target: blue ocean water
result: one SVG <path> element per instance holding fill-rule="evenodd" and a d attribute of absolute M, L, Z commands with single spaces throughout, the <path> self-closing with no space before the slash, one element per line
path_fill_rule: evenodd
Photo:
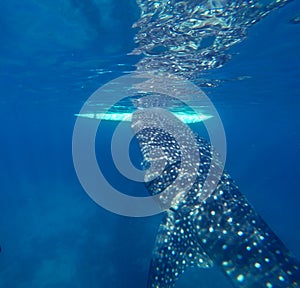
<path fill-rule="evenodd" d="M 99 86 L 134 69 L 141 56 L 127 56 L 135 46 L 133 38 L 137 31 L 130 26 L 140 17 L 138 8 L 134 0 L 68 1 L 25 1 L 3 0 L 0 4 L 1 41 L 0 54 L 1 147 L 0 238 L 0 287 L 10 288 L 19 287 L 146 287 L 148 269 L 157 229 L 162 215 L 145 218 L 127 218 L 113 214 L 96 205 L 86 194 L 78 181 L 72 162 L 72 135 L 77 113 L 85 101 Z M 226 134 L 228 151 L 226 167 L 245 195 L 272 228 L 298 259 L 300 258 L 299 189 L 300 129 L 299 115 L 300 75 L 300 26 L 297 21 L 300 14 L 300 3 L 295 1 L 274 12 L 251 28 L 247 39 L 231 49 L 233 58 L 221 68 L 208 72 L 211 77 L 223 80 L 218 87 L 204 89 L 215 105 L 222 119 Z M 207 270 L 191 269 L 182 276 L 176 287 L 230 287 L 229 283 L 217 269 Z M 141 185 L 125 182 L 124 193 L 137 195 Z M 105 128 L 109 132 L 115 124 L 107 121 Z M 123 178 L 113 174 L 116 184 L 122 183 Z M 107 160 L 107 171 L 114 171 Z M 138 151 L 131 157 L 139 159 L 140 155 Z"/>

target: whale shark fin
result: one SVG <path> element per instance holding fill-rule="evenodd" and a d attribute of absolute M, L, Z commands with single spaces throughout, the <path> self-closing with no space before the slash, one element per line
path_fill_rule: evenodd
<path fill-rule="evenodd" d="M 213 262 L 201 247 L 194 241 L 194 237 L 189 232 L 189 228 L 187 218 L 183 217 L 174 210 L 168 210 L 167 214 L 160 226 L 157 236 L 150 267 L 148 282 L 148 287 L 165 287 L 163 288 L 173 287 L 176 281 L 183 272 L 189 267 L 209 268 L 213 266 Z"/>
<path fill-rule="evenodd" d="M 214 264 L 227 276 L 233 287 L 244 288 L 300 288 L 300 265 L 285 245 L 274 233 L 240 191 L 232 178 L 224 171 L 212 193 L 204 200 L 199 200 L 204 182 L 210 172 L 208 168 L 212 160 L 208 143 L 203 139 L 197 137 L 198 150 L 201 157 L 195 181 L 192 187 L 179 202 L 173 200 L 166 216 L 160 227 L 154 249 L 148 281 L 148 288 L 174 288 L 177 279 L 187 268 L 193 266 L 210 267 Z M 156 165 L 150 173 L 156 175 L 145 184 L 150 195 L 156 195 L 162 191 L 166 191 L 174 183 L 177 178 L 183 151 L 164 130 L 151 127 L 146 129 L 141 130 L 136 135 L 139 141 L 144 158 L 150 162 L 157 159 L 149 151 L 154 147 L 165 147 L 164 170 L 160 173 L 155 173 Z M 143 127 L 143 123 L 151 124 L 157 121 L 156 114 L 160 115 L 158 110 L 146 111 L 141 111 L 133 116 L 133 128 Z M 184 135 L 185 131 L 176 120 L 169 118 L 172 125 Z M 181 186 L 174 185 L 178 192 L 182 190 Z M 174 200 L 174 193 L 166 194 Z M 213 165 L 219 165 L 218 161 Z"/>

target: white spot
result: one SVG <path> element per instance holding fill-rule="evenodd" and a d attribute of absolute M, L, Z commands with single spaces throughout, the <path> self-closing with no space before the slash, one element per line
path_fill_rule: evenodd
<path fill-rule="evenodd" d="M 232 270 L 226 270 L 226 272 L 229 276 L 230 275 L 232 274 Z"/>
<path fill-rule="evenodd" d="M 216 212 L 212 210 L 211 213 L 212 217 L 213 216 L 217 213 Z"/>
<path fill-rule="evenodd" d="M 233 220 L 232 217 L 229 217 L 227 221 L 230 223 L 232 223 Z"/>
<path fill-rule="evenodd" d="M 247 246 L 246 249 L 247 251 L 251 251 L 251 247 L 249 246 Z"/>
<path fill-rule="evenodd" d="M 269 258 L 265 258 L 264 261 L 268 263 L 270 262 L 270 259 Z"/>
<path fill-rule="evenodd" d="M 267 288 L 272 288 L 274 286 L 269 282 L 267 282 L 266 285 Z"/>
<path fill-rule="evenodd" d="M 213 227 L 210 227 L 209 230 L 209 232 L 213 232 L 214 231 Z"/>
<path fill-rule="evenodd" d="M 244 275 L 241 274 L 237 276 L 237 279 L 239 282 L 243 282 L 244 280 Z"/>
<path fill-rule="evenodd" d="M 279 277 L 278 275 L 278 279 L 283 282 L 285 281 L 284 277 L 280 275 Z"/>
<path fill-rule="evenodd" d="M 222 266 L 228 266 L 229 263 L 227 261 L 223 261 L 222 264 Z"/>
<path fill-rule="evenodd" d="M 261 264 L 257 262 L 254 264 L 255 268 L 259 269 L 260 267 L 261 269 Z"/>
<path fill-rule="evenodd" d="M 244 233 L 242 231 L 238 231 L 237 235 L 238 234 L 240 236 L 242 236 Z"/>
<path fill-rule="evenodd" d="M 222 247 L 223 250 L 226 250 L 227 249 L 227 245 L 225 243 Z"/>

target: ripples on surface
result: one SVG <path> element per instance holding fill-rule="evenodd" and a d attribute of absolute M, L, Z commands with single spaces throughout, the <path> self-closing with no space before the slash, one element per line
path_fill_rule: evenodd
<path fill-rule="evenodd" d="M 138 69 L 143 70 L 158 70 L 177 74 L 192 79 L 200 79 L 202 72 L 209 69 L 221 67 L 230 59 L 230 55 L 227 51 L 229 48 L 245 39 L 248 29 L 275 9 L 284 5 L 291 0 L 279 0 L 269 3 L 253 1 L 225 1 L 221 0 L 217 1 L 197 1 L 191 0 L 187 1 L 167 0 L 152 1 L 144 0 L 137 0 L 141 10 L 141 17 L 133 26 L 140 29 L 135 38 L 138 47 L 133 50 L 132 54 L 142 54 L 147 55 L 137 65 Z"/>
<path fill-rule="evenodd" d="M 292 0 L 279 0 L 271 2 L 245 1 L 194 1 L 162 0 L 158 1 L 136 0 L 141 10 L 141 18 L 132 26 L 139 29 L 135 37 L 137 46 L 131 54 L 145 56 L 136 64 L 138 71 L 146 70 L 172 73 L 185 77 L 201 87 L 216 87 L 221 83 L 232 79 L 213 79 L 208 70 L 222 67 L 231 57 L 228 49 L 245 39 L 250 27 L 262 19 L 275 9 L 283 6 Z M 76 116 L 98 119 L 120 121 L 130 121 L 134 108 L 125 102 L 115 106 L 106 113 L 102 112 L 108 107 L 97 107 L 99 110 L 84 114 L 76 114 Z M 171 106 L 171 111 L 184 122 L 189 123 L 201 122 L 210 118 L 209 114 L 196 115 L 183 106 L 173 111 Z M 113 73 L 116 67 L 111 69 L 105 69 L 99 68 L 91 69 L 88 81 L 97 79 L 101 75 Z M 125 73 L 132 71 L 132 67 L 126 70 L 126 65 L 118 64 L 117 70 L 121 70 Z M 250 79 L 248 75 L 233 80 Z"/>

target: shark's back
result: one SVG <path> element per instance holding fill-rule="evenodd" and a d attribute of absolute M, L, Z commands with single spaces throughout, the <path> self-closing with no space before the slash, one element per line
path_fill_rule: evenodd
<path fill-rule="evenodd" d="M 282 242 L 259 215 L 241 192 L 228 174 L 224 172 L 211 195 L 203 201 L 199 198 L 204 182 L 208 176 L 211 159 L 211 147 L 206 141 L 195 135 L 199 150 L 200 160 L 196 181 L 180 203 L 176 202 L 169 209 L 159 229 L 150 268 L 148 286 L 150 288 L 172 288 L 181 274 L 189 267 L 208 268 L 216 264 L 229 278 L 234 287 L 277 288 L 300 287 L 300 265 Z M 166 165 L 162 174 L 146 184 L 150 194 L 154 195 L 163 191 L 172 184 L 172 180 L 177 177 L 180 169 L 180 152 L 177 145 L 172 136 L 162 130 L 153 128 L 141 130 L 136 135 L 139 141 L 144 158 L 151 163 L 151 146 L 166 148 Z M 137 114 L 133 119 L 133 125 L 142 119 Z"/>

